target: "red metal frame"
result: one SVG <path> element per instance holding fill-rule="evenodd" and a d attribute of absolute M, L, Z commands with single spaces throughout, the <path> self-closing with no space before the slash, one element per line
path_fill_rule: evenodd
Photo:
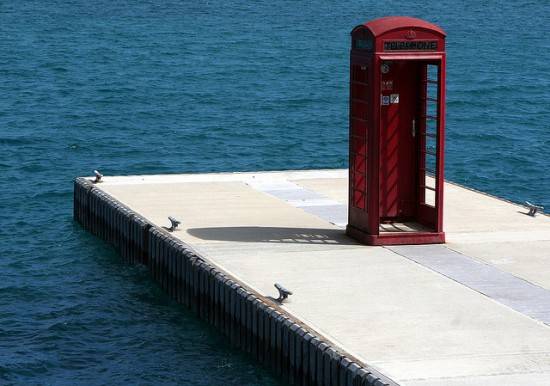
<path fill-rule="evenodd" d="M 362 242 L 373 245 L 441 243 L 445 241 L 443 229 L 444 144 L 445 110 L 445 32 L 438 27 L 425 21 L 407 17 L 385 17 L 358 26 L 352 30 L 352 47 L 350 57 L 350 135 L 349 201 L 347 233 Z M 414 223 L 413 229 L 389 232 L 381 231 L 381 221 L 395 228 L 397 223 Z M 425 179 L 429 164 L 434 166 L 435 187 L 428 186 Z M 429 65 L 438 68 L 437 79 L 430 83 L 427 77 Z M 431 84 L 437 86 L 437 97 L 427 94 Z M 429 119 L 435 119 L 435 133 L 428 132 Z M 426 192 L 433 192 L 433 205 L 428 205 Z M 429 115 L 426 108 L 436 106 L 435 115 Z M 434 144 L 435 152 L 427 148 L 428 144 Z M 394 106 L 388 103 L 391 94 L 398 97 L 391 99 Z M 401 101 L 399 95 L 405 96 Z"/>

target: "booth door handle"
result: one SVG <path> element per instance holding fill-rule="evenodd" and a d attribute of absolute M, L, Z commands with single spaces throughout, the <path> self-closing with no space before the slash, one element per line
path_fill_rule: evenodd
<path fill-rule="evenodd" d="M 416 126 L 415 119 L 413 119 L 412 122 L 412 130 L 411 128 L 412 137 L 415 138 L 416 136 Z"/>

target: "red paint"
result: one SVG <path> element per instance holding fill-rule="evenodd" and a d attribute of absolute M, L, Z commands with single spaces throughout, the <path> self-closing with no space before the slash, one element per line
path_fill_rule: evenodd
<path fill-rule="evenodd" d="M 359 26 L 352 31 L 352 44 L 350 66 L 350 158 L 349 214 L 348 234 L 366 243 L 374 245 L 436 243 L 444 242 L 443 217 L 445 74 L 445 33 L 439 27 L 418 19 L 403 17 L 389 17 L 372 21 Z M 395 224 L 404 222 L 420 224 L 414 231 L 380 232 L 380 224 Z M 426 184 L 426 173 L 433 175 L 433 183 Z"/>

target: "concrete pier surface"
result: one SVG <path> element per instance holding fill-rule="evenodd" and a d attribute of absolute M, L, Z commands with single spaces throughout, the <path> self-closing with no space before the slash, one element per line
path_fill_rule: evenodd
<path fill-rule="evenodd" d="M 344 235 L 347 213 L 347 170 L 303 171 L 105 177 L 94 187 L 108 194 L 158 227 L 169 226 L 168 216 L 176 217 L 182 224 L 171 235 L 186 243 L 208 262 L 262 296 L 278 296 L 273 283 L 280 283 L 294 293 L 280 308 L 297 320 L 316 331 L 333 345 L 402 385 L 550 385 L 550 216 L 527 217 L 525 208 L 451 183 L 445 185 L 445 228 L 447 243 L 442 245 L 376 247 L 361 245 Z"/>

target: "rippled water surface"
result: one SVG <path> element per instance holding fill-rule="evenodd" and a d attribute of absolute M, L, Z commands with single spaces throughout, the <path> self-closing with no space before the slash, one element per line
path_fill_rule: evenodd
<path fill-rule="evenodd" d="M 514 201 L 533 200 L 550 208 L 550 87 L 549 4 L 547 0 L 478 2 L 430 1 L 340 2 L 260 1 L 248 2 L 208 1 L 4 1 L 0 2 L 0 384 L 107 384 L 274 385 L 278 380 L 245 356 L 230 348 L 221 336 L 165 296 L 150 279 L 145 269 L 122 264 L 110 248 L 72 222 L 72 178 L 99 169 L 108 175 L 280 169 L 346 168 L 349 32 L 352 27 L 365 20 L 389 14 L 407 14 L 439 23 L 448 33 L 447 178 Z"/>

